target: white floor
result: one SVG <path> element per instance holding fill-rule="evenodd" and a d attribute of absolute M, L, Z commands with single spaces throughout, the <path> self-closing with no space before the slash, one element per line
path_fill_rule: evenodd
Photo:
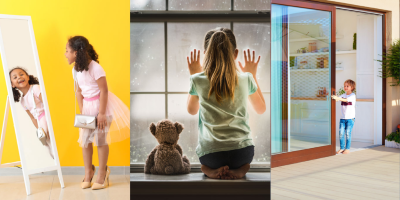
<path fill-rule="evenodd" d="M 24 199 L 29 200 L 51 200 L 55 199 L 64 200 L 108 200 L 112 200 L 116 199 L 123 200 L 130 200 L 130 185 L 129 176 L 110 167 L 111 168 L 110 183 L 110 187 L 102 190 L 81 189 L 80 184 L 83 178 L 83 169 L 75 169 L 70 168 L 66 169 L 62 169 L 65 188 L 61 188 L 61 186 L 57 174 L 53 172 L 47 172 L 36 175 L 31 175 L 29 179 L 31 184 L 31 195 L 27 196 L 21 169 L 13 168 L 0 168 L 0 200 L 20 200 Z M 73 173 L 68 173 L 70 171 Z"/>
<path fill-rule="evenodd" d="M 314 138 L 308 138 L 304 137 L 300 139 L 299 140 L 297 136 L 297 139 L 291 138 L 290 143 L 290 151 L 296 151 L 306 149 L 329 145 L 328 143 L 315 140 L 312 139 Z M 374 145 L 373 143 L 352 141 L 350 151 L 353 152 L 366 149 L 375 147 L 381 145 Z M 336 142 L 336 146 L 337 152 L 340 148 L 340 146 L 339 139 L 337 139 Z"/>
<path fill-rule="evenodd" d="M 382 146 L 380 145 L 374 145 L 373 143 L 363 142 L 358 142 L 352 141 L 351 144 L 350 152 L 354 152 L 356 151 L 363 150 L 379 146 Z M 338 151 L 340 148 L 340 143 L 338 139 L 337 138 L 336 145 L 336 150 Z"/>
<path fill-rule="evenodd" d="M 352 147 L 356 152 L 348 154 L 331 156 L 284 166 L 273 168 L 271 172 L 273 174 L 271 182 L 271 199 L 275 199 L 279 200 L 284 199 L 304 199 L 308 200 L 317 199 L 368 199 L 399 200 L 400 196 L 399 183 L 400 149 L 388 148 L 384 146 L 380 146 L 360 151 L 356 150 L 365 148 L 367 144 L 355 143 Z"/>

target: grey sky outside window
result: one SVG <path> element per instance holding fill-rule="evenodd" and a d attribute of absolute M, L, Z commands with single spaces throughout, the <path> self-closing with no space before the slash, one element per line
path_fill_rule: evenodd
<path fill-rule="evenodd" d="M 255 51 L 257 56 L 261 56 L 260 62 L 258 66 L 257 75 L 257 79 L 260 85 L 262 92 L 270 92 L 270 23 L 233 23 L 233 27 L 235 35 L 237 42 L 237 47 L 239 50 L 239 52 L 237 60 L 243 63 L 244 57 L 243 50 L 247 50 L 249 48 Z"/>
<path fill-rule="evenodd" d="M 145 91 L 148 92 L 161 92 L 165 91 L 165 59 L 164 36 L 164 23 L 130 23 L 130 39 L 131 43 L 130 48 L 130 59 L 135 62 L 131 62 L 131 66 L 130 75 L 131 79 L 130 84 L 130 91 L 135 92 Z"/>
<path fill-rule="evenodd" d="M 260 62 L 258 66 L 257 75 L 257 81 L 258 81 L 264 96 L 267 106 L 267 110 L 264 114 L 258 115 L 253 109 L 249 102 L 248 105 L 248 111 L 250 116 L 249 120 L 250 124 L 252 137 L 255 144 L 255 154 L 253 163 L 260 162 L 270 162 L 270 110 L 269 112 L 270 104 L 270 39 L 270 23 L 233 23 L 233 28 L 237 42 L 237 47 L 239 50 L 239 54 L 237 60 L 243 64 L 244 58 L 243 51 L 248 49 L 256 51 L 256 56 L 261 56 Z"/>
<path fill-rule="evenodd" d="M 230 27 L 230 23 L 168 23 L 168 67 L 168 92 L 189 92 L 189 79 L 190 75 L 188 69 L 186 56 L 190 56 L 190 51 L 193 51 L 194 48 L 200 50 L 201 54 L 200 56 L 201 60 L 204 59 L 204 52 L 203 43 L 204 37 L 207 31 L 213 29 L 217 27 Z"/>
<path fill-rule="evenodd" d="M 166 11 L 166 1 L 168 1 L 168 10 L 175 11 L 215 11 L 219 10 L 224 11 L 230 11 L 232 6 L 231 4 L 231 0 L 130 0 L 130 10 L 135 11 L 143 10 L 144 11 Z M 235 11 L 264 10 L 270 10 L 270 0 L 233 0 L 233 6 Z"/>
<path fill-rule="evenodd" d="M 199 160 L 195 150 L 197 146 L 198 136 L 198 121 L 199 115 L 190 115 L 187 111 L 186 106 L 187 94 L 169 94 L 168 97 L 168 115 L 169 119 L 173 121 L 173 122 L 178 121 L 184 125 L 184 129 L 180 135 L 180 139 L 179 139 L 178 143 L 182 148 L 184 153 L 188 158 L 192 164 L 195 163 L 199 163 Z"/>
<path fill-rule="evenodd" d="M 166 9 L 166 0 L 130 0 L 130 10 L 150 10 L 165 11 Z"/>
<path fill-rule="evenodd" d="M 241 10 L 270 10 L 271 1 L 269 0 L 234 0 L 234 10 L 238 11 Z"/>
<path fill-rule="evenodd" d="M 168 2 L 168 6 L 169 6 L 168 10 L 174 11 L 183 10 L 204 11 L 219 10 L 231 10 L 231 0 L 169 0 Z"/>
<path fill-rule="evenodd" d="M 165 94 L 131 94 L 130 100 L 131 104 L 130 108 L 131 112 L 131 124 L 130 153 L 131 151 L 130 160 L 131 163 L 144 163 L 147 158 L 147 156 L 151 151 L 158 143 L 155 138 L 150 132 L 148 127 L 152 122 L 156 123 L 160 120 L 165 118 Z M 136 133 L 133 137 L 132 133 Z"/>

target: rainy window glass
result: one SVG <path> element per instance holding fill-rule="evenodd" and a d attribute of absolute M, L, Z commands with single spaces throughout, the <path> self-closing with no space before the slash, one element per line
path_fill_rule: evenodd
<path fill-rule="evenodd" d="M 173 121 L 180 121 L 186 127 L 180 135 L 179 143 L 192 164 L 199 164 L 199 159 L 195 152 L 198 139 L 198 115 L 191 116 L 186 109 L 187 93 L 189 89 L 189 73 L 187 66 L 186 58 L 194 48 L 204 51 L 203 44 L 205 33 L 209 30 L 218 27 L 224 27 L 233 28 L 237 41 L 237 47 L 239 51 L 238 61 L 243 61 L 243 50 L 250 48 L 261 56 L 257 77 L 258 81 L 267 104 L 267 111 L 261 115 L 256 114 L 252 107 L 248 104 L 251 132 L 256 147 L 254 159 L 252 164 L 264 164 L 270 162 L 270 63 L 270 23 L 236 23 L 222 22 L 218 23 L 210 22 L 190 22 L 180 23 L 176 22 L 160 23 L 150 22 L 152 23 L 131 23 L 131 126 L 131 164 L 144 163 L 149 153 L 158 143 L 147 127 L 152 123 L 167 118 Z M 165 64 L 165 56 L 167 56 L 167 63 Z"/>
<path fill-rule="evenodd" d="M 202 11 L 209 10 L 207 11 L 214 10 L 230 10 L 231 8 L 231 0 L 169 0 L 169 10 L 193 10 Z"/>
<path fill-rule="evenodd" d="M 234 10 L 270 10 L 271 0 L 234 0 Z"/>
<path fill-rule="evenodd" d="M 156 10 L 161 11 L 166 10 L 166 0 L 130 0 L 130 10 Z"/>

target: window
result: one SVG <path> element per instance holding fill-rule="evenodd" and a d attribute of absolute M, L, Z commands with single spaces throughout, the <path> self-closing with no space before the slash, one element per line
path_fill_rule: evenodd
<path fill-rule="evenodd" d="M 187 68 L 186 56 L 195 48 L 204 51 L 203 44 L 204 36 L 207 31 L 219 27 L 227 27 L 233 29 L 236 37 L 239 54 L 238 60 L 243 62 L 243 50 L 249 48 L 255 50 L 257 55 L 261 55 L 257 78 L 267 103 L 267 111 L 262 115 L 257 115 L 249 104 L 250 125 L 255 146 L 255 156 L 251 167 L 269 167 L 270 157 L 270 113 L 269 109 L 270 93 L 270 24 L 268 15 L 255 13 L 239 14 L 232 13 L 192 14 L 184 10 L 194 10 L 187 1 L 169 0 L 168 5 L 171 10 L 181 2 L 179 9 L 184 9 L 180 14 L 165 12 L 161 14 L 147 13 L 143 11 L 142 14 L 131 14 L 131 108 L 131 165 L 143 166 L 148 154 L 158 143 L 148 128 L 151 122 L 155 123 L 165 118 L 183 123 L 185 128 L 180 135 L 179 143 L 188 157 L 193 166 L 199 165 L 199 159 L 195 152 L 198 136 L 198 115 L 192 116 L 186 111 L 186 102 L 189 89 L 189 72 Z M 231 7 L 231 1 L 219 0 L 221 1 L 201 1 L 205 4 L 213 2 L 222 6 L 226 3 Z M 210 10 L 208 6 L 204 6 L 204 10 Z"/>

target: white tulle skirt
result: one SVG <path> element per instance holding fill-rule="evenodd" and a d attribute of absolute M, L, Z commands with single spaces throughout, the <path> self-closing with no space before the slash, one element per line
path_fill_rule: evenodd
<path fill-rule="evenodd" d="M 107 126 L 103 130 L 95 129 L 87 129 L 79 128 L 79 137 L 78 142 L 81 147 L 87 147 L 89 143 L 93 143 L 94 146 L 99 146 L 108 145 L 112 143 L 119 142 L 129 138 L 130 134 L 130 112 L 127 106 L 116 96 L 112 93 L 108 91 L 108 99 L 106 108 Z M 82 115 L 96 115 L 99 113 L 100 103 L 100 98 L 91 98 L 83 101 Z"/>

